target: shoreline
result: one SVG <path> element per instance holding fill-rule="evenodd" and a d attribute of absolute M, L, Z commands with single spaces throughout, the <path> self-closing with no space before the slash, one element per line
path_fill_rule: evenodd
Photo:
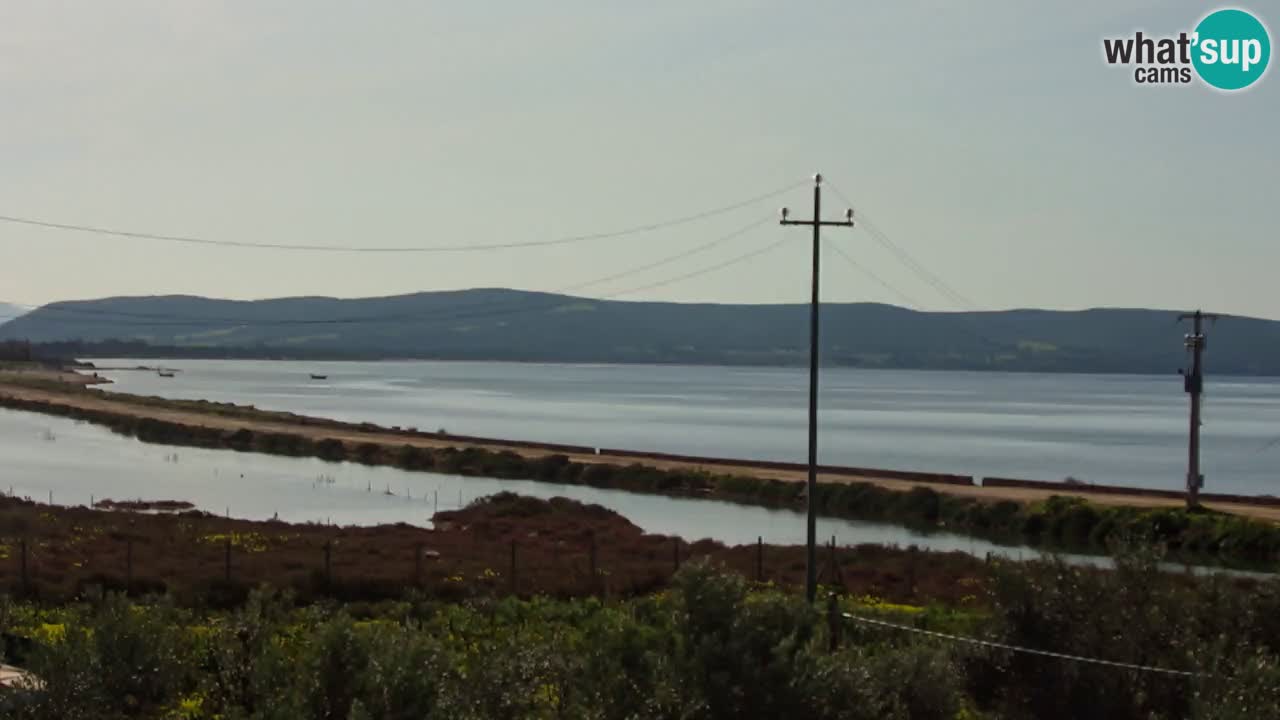
<path fill-rule="evenodd" d="M 801 509 L 807 504 L 804 465 L 679 456 L 471 437 L 349 423 L 225 403 L 168 399 L 96 391 L 92 387 L 0 373 L 0 407 L 75 418 L 107 427 L 114 432 L 146 442 L 322 459 L 455 475 L 576 484 L 647 494 L 706 498 L 766 507 Z M 928 531 L 957 532 L 1000 543 L 1012 543 L 1068 552 L 1107 552 L 1112 542 L 1128 537 L 1165 545 L 1177 554 L 1269 567 L 1280 558 L 1280 502 L 1272 497 L 1208 499 L 1201 510 L 1187 511 L 1180 496 L 1168 497 L 1157 492 L 1108 487 L 1092 493 L 1085 486 L 1007 481 L 990 486 L 976 485 L 971 477 L 823 466 L 815 502 L 820 516 L 888 523 Z"/>
<path fill-rule="evenodd" d="M 511 452 L 530 460 L 561 453 L 576 463 L 625 467 L 641 462 L 658 470 L 724 473 L 804 484 L 808 469 L 803 463 L 692 456 L 665 453 L 437 433 L 396 426 L 388 428 L 370 423 L 355 423 L 203 400 L 172 400 L 121 393 L 93 392 L 93 385 L 112 382 L 73 371 L 31 371 L 19 372 L 15 383 L 12 371 L 0 371 L 0 398 L 159 420 L 205 429 L 301 434 L 316 441 L 335 440 L 345 443 L 370 443 L 391 449 L 407 445 L 432 449 L 476 448 L 494 452 Z M 821 465 L 817 476 L 820 483 L 869 483 L 890 490 L 908 492 L 914 487 L 925 487 L 940 493 L 994 503 L 1004 501 L 1027 503 L 1041 502 L 1055 496 L 1079 497 L 1097 505 L 1150 508 L 1180 508 L 1186 506 L 1180 491 L 1002 478 L 986 478 L 942 473 Z M 1271 495 L 1247 496 L 1205 492 L 1202 504 L 1213 511 L 1280 523 L 1280 498 Z"/>
<path fill-rule="evenodd" d="M 562 366 L 569 367 L 649 367 L 718 368 L 772 370 L 807 370 L 806 364 L 768 364 L 715 362 L 693 363 L 682 361 L 661 362 L 655 361 L 554 360 L 469 357 L 335 357 L 314 357 L 279 355 L 247 356 L 229 355 L 202 355 L 180 356 L 158 354 L 133 357 L 139 360 L 174 362 L 201 361 L 227 361 L 317 363 L 429 363 Z M 1064 369 L 1052 370 L 1024 368 L 959 367 L 875 366 L 847 364 L 824 366 L 826 370 L 850 370 L 876 372 L 954 373 L 984 375 L 1006 373 L 1016 375 L 1127 377 L 1165 378 L 1169 374 L 1152 370 L 1113 370 L 1099 371 Z M 1264 374 L 1241 372 L 1217 372 L 1215 377 L 1234 380 L 1245 379 L 1280 380 L 1280 373 Z M 75 360 L 92 364 L 96 360 L 120 360 L 122 356 L 114 354 L 76 354 Z M 98 368 L 111 370 L 134 369 L 130 368 Z"/>
<path fill-rule="evenodd" d="M 57 384 L 81 388 L 97 385 L 113 384 L 112 380 L 98 375 L 95 368 L 84 368 L 66 367 L 55 369 L 44 367 L 6 367 L 0 364 L 0 385 L 8 384 L 15 380 L 20 384 L 30 383 Z"/>

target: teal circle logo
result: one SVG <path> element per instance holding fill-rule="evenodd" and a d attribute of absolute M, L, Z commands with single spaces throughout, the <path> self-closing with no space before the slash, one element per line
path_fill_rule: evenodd
<path fill-rule="evenodd" d="M 1269 63 L 1271 45 L 1269 33 L 1261 21 L 1248 12 L 1237 9 L 1222 9 L 1209 14 L 1196 25 L 1192 63 L 1203 81 L 1215 88 L 1228 91 L 1240 90 L 1250 86 L 1263 76 Z"/>

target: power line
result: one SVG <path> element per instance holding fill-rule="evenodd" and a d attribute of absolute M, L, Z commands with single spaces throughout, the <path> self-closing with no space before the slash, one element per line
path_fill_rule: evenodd
<path fill-rule="evenodd" d="M 142 326 L 223 323 L 250 326 L 319 325 L 371 323 L 404 320 L 424 320 L 485 317 L 503 312 L 469 316 L 451 315 L 459 310 L 511 309 L 517 312 L 532 310 L 527 305 L 508 302 L 480 302 L 447 309 L 440 313 L 413 313 L 335 318 L 266 321 L 240 318 L 203 318 L 165 314 L 137 313 L 79 308 L 46 307 L 42 309 L 58 312 L 137 318 L 153 318 L 172 322 L 143 322 L 122 324 Z M 550 291 L 552 293 L 563 293 L 640 273 L 687 257 L 743 235 L 769 221 L 769 218 L 762 218 L 696 247 L 656 261 L 606 276 Z M 713 267 L 655 283 L 654 286 L 669 284 L 753 257 L 758 252 L 752 252 Z M 649 286 L 603 295 L 606 298 L 645 289 Z M 558 300 L 545 306 L 551 308 L 561 304 Z"/>
<path fill-rule="evenodd" d="M 826 243 L 829 248 L 833 250 L 846 262 L 857 271 L 881 286 L 904 302 L 909 309 L 919 311 L 920 304 L 872 271 L 856 261 L 838 245 L 828 239 Z"/>
<path fill-rule="evenodd" d="M 287 320 L 259 320 L 244 318 L 200 317 L 155 313 L 135 313 L 87 308 L 45 306 L 39 309 L 49 312 L 100 317 L 119 317 L 142 321 L 118 323 L 119 325 L 141 327 L 205 325 L 219 323 L 249 327 L 311 325 L 329 325 L 371 323 L 401 320 L 444 321 L 490 317 L 507 314 L 516 314 L 554 308 L 562 304 L 564 300 L 558 299 L 553 302 L 533 307 L 509 302 L 487 303 L 475 303 L 457 308 L 442 309 L 440 313 L 406 313 L 344 318 L 318 318 Z M 581 283 L 553 292 L 557 293 L 598 284 L 643 272 L 688 257 L 745 234 L 769 221 L 771 218 L 763 218 L 695 247 L 650 263 Z M 773 249 L 782 243 L 778 242 L 728 259 L 710 266 L 636 287 L 604 294 L 599 299 L 607 299 L 672 284 L 713 272 L 752 258 Z M 458 310 L 491 312 L 455 314 Z"/>
<path fill-rule="evenodd" d="M 978 305 L 953 288 L 940 277 L 933 273 L 884 233 L 861 211 L 858 215 L 860 226 L 878 242 L 896 256 L 902 263 L 949 300 L 965 309 L 974 310 L 978 309 Z M 832 190 L 845 202 L 852 207 L 853 203 L 833 184 Z"/>
<path fill-rule="evenodd" d="M 926 268 L 903 249 L 895 243 L 870 220 L 863 218 L 862 228 L 882 245 L 896 255 L 901 262 L 909 268 L 941 294 L 946 297 L 953 303 L 967 310 L 978 310 L 977 304 L 955 290 L 938 276 Z"/>
<path fill-rule="evenodd" d="M 1268 450 L 1275 446 L 1280 445 L 1280 436 L 1277 436 L 1269 441 L 1258 448 L 1255 452 L 1260 453 Z"/>
<path fill-rule="evenodd" d="M 181 235 L 171 235 L 116 229 L 98 226 L 57 222 L 16 216 L 0 215 L 0 222 L 107 236 L 242 249 L 264 249 L 288 251 L 374 253 L 425 253 L 470 252 L 552 246 L 611 239 L 659 230 L 693 222 L 740 209 L 787 192 L 804 183 L 791 183 L 780 188 L 712 209 L 657 222 L 643 224 L 612 231 L 569 236 L 545 240 L 467 245 L 365 247 L 345 245 L 295 245 L 272 243 L 259 243 Z"/>
<path fill-rule="evenodd" d="M 1207 677 L 1204 673 L 1178 670 L 1120 662 L 1024 647 L 917 628 L 906 625 L 858 616 L 848 613 L 842 613 L 843 617 L 854 622 L 913 633 L 950 641 L 1069 661 L 1113 667 L 1122 669 L 1192 678 L 1197 677 Z"/>
<path fill-rule="evenodd" d="M 858 263 L 838 245 L 831 243 L 830 247 L 841 257 L 854 268 L 880 284 L 906 302 L 908 308 L 920 313 L 925 313 L 918 303 L 867 268 Z M 963 315 L 957 314 L 952 316 L 959 321 L 959 328 L 967 334 L 982 343 L 995 348 L 1003 348 L 1008 347 L 1008 343 L 997 341 L 983 334 L 969 318 Z"/>
<path fill-rule="evenodd" d="M 429 316 L 413 314 L 401 316 L 403 318 L 436 325 L 467 320 L 479 320 L 497 317 L 508 317 L 554 309 L 564 305 L 563 299 L 557 299 L 552 302 L 533 306 L 524 305 L 520 306 L 508 305 L 504 307 L 485 310 L 480 303 L 469 307 L 482 309 L 478 312 Z M 712 266 L 671 278 L 646 285 L 603 295 L 596 299 L 601 300 L 608 299 L 654 287 L 664 286 L 719 270 L 760 255 L 782 244 L 778 242 L 765 247 L 753 250 Z M 363 322 L 346 319 L 322 320 L 299 323 L 284 322 L 278 324 L 323 324 L 330 325 Z M 390 315 L 369 322 L 380 322 L 396 319 Z M 149 323 L 121 323 L 127 325 L 149 326 Z M 203 324 L 198 321 L 194 322 L 172 324 Z M 202 321 L 205 323 L 217 321 Z"/>
<path fill-rule="evenodd" d="M 951 302 L 969 311 L 980 312 L 975 303 L 953 289 L 942 279 L 927 269 L 891 239 L 863 214 L 858 213 L 858 224 L 882 245 L 888 249 L 909 269 L 944 296 L 950 298 Z M 971 319 L 960 314 L 952 316 L 959 320 L 962 328 L 969 336 L 993 348 L 1009 348 L 1009 343 L 994 340 L 978 329 L 977 324 Z M 833 184 L 833 191 L 852 208 L 853 203 Z M 864 272 L 871 273 L 855 263 L 852 258 L 841 252 L 842 256 Z M 921 310 L 919 303 L 912 309 Z M 903 294 L 890 288 L 902 298 Z"/>
<path fill-rule="evenodd" d="M 788 241 L 783 239 L 723 262 L 672 278 L 631 288 L 615 293 L 607 294 L 601 297 L 610 298 L 665 286 L 720 270 L 730 266 L 766 253 L 779 247 Z"/>
<path fill-rule="evenodd" d="M 663 266 L 705 251 L 722 243 L 740 236 L 770 221 L 772 217 L 766 217 L 751 223 L 731 233 L 719 237 L 709 242 L 651 263 L 585 282 L 576 284 L 552 291 L 556 293 L 562 293 L 574 291 L 587 287 L 601 284 Z"/>

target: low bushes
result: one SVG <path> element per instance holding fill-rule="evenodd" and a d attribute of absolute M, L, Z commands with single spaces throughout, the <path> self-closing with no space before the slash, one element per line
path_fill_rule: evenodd
<path fill-rule="evenodd" d="M 749 584 L 741 577 L 700 562 L 684 567 L 668 591 L 622 601 L 476 598 L 458 604 L 411 595 L 387 602 L 304 605 L 264 587 L 232 611 L 192 611 L 93 594 L 77 605 L 45 608 L 0 600 L 1 652 L 21 648 L 20 637 L 35 640 L 22 654 L 23 663 L 44 683 L 41 692 L 0 695 L 0 710 L 6 718 L 243 720 L 344 718 L 627 718 L 880 720 L 1071 720 L 1082 718 L 1215 720 L 1280 718 L 1280 591 L 1274 583 L 1242 591 L 1223 578 L 1194 579 L 1157 572 L 1152 554 L 1124 557 L 1115 572 L 1076 568 L 1055 563 L 995 564 L 983 611 L 893 605 L 862 597 L 839 598 L 834 607 L 861 619 L 894 622 L 891 628 L 844 620 L 785 591 Z M 1016 652 L 915 633 L 914 628 L 1149 668 L 1135 669 Z"/>

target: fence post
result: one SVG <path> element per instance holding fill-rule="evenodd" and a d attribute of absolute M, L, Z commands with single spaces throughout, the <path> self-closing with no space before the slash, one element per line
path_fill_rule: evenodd
<path fill-rule="evenodd" d="M 834 586 L 838 581 L 839 570 L 836 559 L 836 537 L 832 535 L 829 547 L 828 563 L 830 570 L 828 580 L 829 584 Z"/>
<path fill-rule="evenodd" d="M 231 565 L 232 543 L 230 536 L 225 539 L 224 570 L 224 577 L 226 582 L 230 583 L 232 578 L 231 571 Z"/>
<path fill-rule="evenodd" d="M 762 536 L 758 536 L 757 541 L 756 568 L 756 578 L 758 582 L 763 582 L 763 549 Z"/>
<path fill-rule="evenodd" d="M 126 539 L 126 595 L 132 594 L 133 566 L 133 542 L 131 537 Z"/>
<path fill-rule="evenodd" d="M 828 602 L 827 615 L 829 630 L 829 648 L 830 652 L 834 652 L 839 648 L 841 639 L 841 621 L 836 594 L 831 592 L 828 597 Z"/>
<path fill-rule="evenodd" d="M 326 590 L 330 589 L 332 584 L 331 561 L 331 540 L 326 540 L 326 541 L 323 547 L 324 557 L 324 573 Z"/>
<path fill-rule="evenodd" d="M 680 548 L 681 542 L 679 537 L 675 537 L 673 544 L 673 573 L 679 571 L 681 558 L 680 555 Z"/>
<path fill-rule="evenodd" d="M 916 585 L 916 571 L 917 547 L 913 544 L 909 549 L 908 580 L 908 593 L 914 598 Z"/>

